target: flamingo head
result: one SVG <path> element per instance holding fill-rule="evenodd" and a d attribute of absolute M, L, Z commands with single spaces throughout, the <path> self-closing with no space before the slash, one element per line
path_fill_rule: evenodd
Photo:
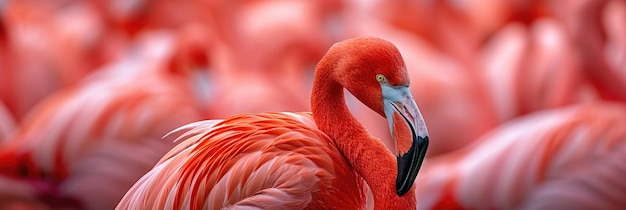
<path fill-rule="evenodd" d="M 339 83 L 366 105 L 386 118 L 388 122 L 392 136 L 391 142 L 383 142 L 386 146 L 397 158 L 398 173 L 396 179 L 396 194 L 402 195 L 409 191 L 412 186 L 423 161 L 428 145 L 428 132 L 423 118 L 414 100 L 409 88 L 410 83 L 408 73 L 403 60 L 397 48 L 390 42 L 377 38 L 366 37 L 353 39 L 339 43 L 335 47 L 343 48 L 341 52 L 348 56 L 333 56 L 343 58 L 336 63 L 339 75 L 335 75 Z"/>

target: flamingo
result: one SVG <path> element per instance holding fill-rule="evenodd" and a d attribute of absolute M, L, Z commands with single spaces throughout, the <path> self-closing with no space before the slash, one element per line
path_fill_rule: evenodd
<path fill-rule="evenodd" d="M 430 159 L 421 171 L 417 189 L 421 209 L 623 209 L 626 204 L 624 197 L 626 190 L 626 184 L 622 181 L 626 173 L 626 129 L 626 105 L 620 103 L 598 102 L 591 102 L 558 109 L 540 111 L 512 120 L 478 139 L 477 144 L 449 154 Z"/>
<path fill-rule="evenodd" d="M 99 70 L 77 85 L 69 87 L 48 97 L 30 112 L 13 136 L 0 149 L 0 175 L 34 181 L 49 187 L 36 189 L 36 193 L 63 198 L 72 198 L 86 209 L 113 209 L 127 190 L 161 158 L 175 144 L 159 139 L 167 132 L 182 125 L 201 119 L 201 115 L 195 105 L 186 74 L 173 72 L 168 67 L 176 47 L 170 33 L 145 33 L 126 57 Z"/>
<path fill-rule="evenodd" d="M 626 32 L 626 28 L 623 23 L 626 19 L 626 3 L 622 0 L 582 0 L 566 4 L 561 4 L 554 1 L 546 1 L 546 8 L 550 14 L 561 21 L 565 26 L 576 45 L 576 51 L 579 55 L 579 60 L 585 73 L 585 75 L 598 91 L 599 96 L 605 100 L 626 101 L 626 94 L 623 93 L 626 88 L 626 65 L 623 64 L 626 59 L 626 39 L 624 39 Z"/>
<path fill-rule="evenodd" d="M 316 11 L 308 1 L 283 2 L 279 1 L 244 3 L 237 12 L 240 13 L 233 26 L 240 40 L 236 43 L 227 43 L 212 49 L 216 52 L 212 58 L 215 64 L 210 70 L 211 82 L 213 90 L 208 98 L 219 98 L 219 100 L 212 100 L 208 107 L 210 111 L 209 115 L 214 118 L 223 118 L 239 113 L 252 113 L 274 111 L 300 111 L 308 109 L 308 96 L 301 93 L 309 91 L 311 86 L 306 84 L 312 77 L 312 59 L 318 60 L 325 51 L 320 47 L 325 45 L 322 36 L 309 36 L 320 31 L 321 25 Z M 282 77 L 280 81 L 275 80 L 276 77 Z M 280 41 L 267 42 L 273 39 Z"/>
<path fill-rule="evenodd" d="M 490 96 L 500 121 L 503 122 L 522 115 L 545 109 L 562 107 L 580 102 L 594 100 L 595 96 L 584 79 L 583 70 L 578 63 L 574 48 L 560 23 L 552 18 L 544 18 L 535 20 L 529 28 L 517 23 L 510 24 L 495 34 L 491 41 L 482 49 L 480 63 L 482 67 L 479 73 L 485 83 L 486 89 Z"/>
<path fill-rule="evenodd" d="M 96 14 L 94 9 L 88 3 L 81 1 L 74 2 L 59 6 L 55 1 L 11 1 L 3 5 L 2 24 L 5 29 L 0 35 L 0 97 L 14 116 L 17 122 L 21 122 L 28 112 L 46 97 L 63 88 L 76 84 L 98 66 L 113 59 L 120 54 L 119 45 L 114 42 L 111 35 Z"/>
<path fill-rule="evenodd" d="M 239 14 L 233 26 L 237 33 L 239 42 L 228 44 L 229 48 L 220 53 L 222 57 L 222 65 L 216 65 L 211 72 L 215 93 L 214 98 L 220 98 L 210 103 L 211 116 L 215 118 L 221 118 L 240 113 L 254 113 L 272 111 L 309 111 L 309 96 L 304 92 L 310 92 L 314 65 L 325 52 L 327 43 L 327 37 L 323 32 L 325 11 L 320 11 L 323 3 L 307 1 L 259 1 L 242 4 L 240 9 L 236 10 Z M 282 80 L 274 80 L 278 76 Z"/>
<path fill-rule="evenodd" d="M 312 113 L 275 112 L 237 115 L 221 120 L 208 120 L 189 124 L 171 132 L 188 131 L 177 138 L 184 140 L 161 159 L 158 164 L 132 187 L 115 209 L 177 209 L 224 208 L 303 209 L 352 209 L 365 207 L 366 187 L 370 188 L 374 199 L 374 209 L 415 209 L 416 202 L 413 185 L 428 146 L 428 135 L 423 118 L 409 91 L 409 79 L 404 62 L 394 44 L 379 38 L 369 37 L 359 37 L 340 42 L 332 46 L 317 65 L 311 99 Z M 382 141 L 370 135 L 360 123 L 353 117 L 344 101 L 343 88 L 347 89 L 361 101 L 381 115 L 386 116 L 394 137 L 393 147 L 386 147 Z"/>

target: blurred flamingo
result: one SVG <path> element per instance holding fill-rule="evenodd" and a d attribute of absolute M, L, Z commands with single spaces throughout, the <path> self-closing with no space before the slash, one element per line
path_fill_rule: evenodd
<path fill-rule="evenodd" d="M 480 74 L 494 106 L 498 116 L 498 120 L 502 122 L 519 116 L 542 110 L 561 107 L 584 101 L 595 100 L 595 92 L 584 80 L 582 68 L 577 61 L 574 48 L 561 23 L 552 19 L 538 19 L 528 27 L 517 23 L 512 23 L 495 34 L 491 41 L 486 44 L 482 50 L 480 62 L 481 67 Z"/>
<path fill-rule="evenodd" d="M 89 2 L 95 9 L 107 26 L 117 32 L 122 36 L 133 39 L 141 35 L 144 31 L 159 30 L 176 30 L 189 24 L 196 25 L 201 25 L 205 28 L 210 29 L 214 29 L 220 37 L 229 36 L 233 35 L 231 27 L 227 25 L 226 27 L 222 26 L 221 20 L 230 17 L 232 12 L 229 6 L 232 2 L 193 0 L 183 0 L 174 2 L 165 0 L 138 0 L 131 2 L 120 0 L 93 0 Z"/>
<path fill-rule="evenodd" d="M 74 84 L 86 76 L 90 71 L 119 55 L 119 45 L 110 42 L 103 24 L 89 5 L 83 2 L 75 2 L 62 7 L 50 1 L 10 1 L 3 5 L 2 17 L 5 30 L 5 44 L 0 44 L 0 48 L 7 47 L 0 54 L 3 63 L 0 69 L 0 97 L 14 116 L 19 123 L 28 111 L 44 98 L 57 90 Z"/>
<path fill-rule="evenodd" d="M 334 45 L 317 65 L 311 102 L 313 114 L 280 112 L 236 115 L 222 120 L 203 121 L 187 125 L 174 131 L 189 130 L 178 139 L 186 139 L 171 151 L 149 172 L 133 186 L 118 205 L 116 209 L 181 209 L 254 207 L 259 208 L 365 208 L 366 182 L 373 194 L 375 209 L 394 209 L 415 208 L 413 182 L 425 154 L 428 138 L 424 122 L 408 89 L 409 79 L 400 54 L 391 43 L 375 38 L 355 38 Z M 350 113 L 345 104 L 342 87 L 347 89 L 379 114 L 387 116 L 390 129 L 394 131 L 394 147 L 388 148 L 379 140 L 369 134 Z"/>
<path fill-rule="evenodd" d="M 0 173 L 7 176 L 33 180 L 54 186 L 59 195 L 77 198 L 86 209 L 112 209 L 131 185 L 154 165 L 160 157 L 176 144 L 160 140 L 162 136 L 172 129 L 200 118 L 189 84 L 189 80 L 184 74 L 170 71 L 168 67 L 175 47 L 172 36 L 156 32 L 143 35 L 127 56 L 91 75 L 79 84 L 60 91 L 49 97 L 30 112 L 13 137 L 0 150 L 0 157 L 3 161 L 0 168 Z"/>
<path fill-rule="evenodd" d="M 579 61 L 582 65 L 585 75 L 598 91 L 599 96 L 606 100 L 626 101 L 626 94 L 623 93 L 626 88 L 626 55 L 626 28 L 623 23 L 626 19 L 626 3 L 622 0 L 583 0 L 564 5 L 555 1 L 546 1 L 546 7 L 552 16 L 563 22 L 567 30 L 572 37 L 572 41 L 576 43 L 576 52 L 579 53 Z"/>
<path fill-rule="evenodd" d="M 314 64 L 324 52 L 323 46 L 327 46 L 329 41 L 327 37 L 318 33 L 324 29 L 324 12 L 318 10 L 320 2 L 304 1 L 260 1 L 243 4 L 238 12 L 238 18 L 234 22 L 233 27 L 240 39 L 237 43 L 230 44 L 225 48 L 219 49 L 221 57 L 210 74 L 215 88 L 212 103 L 209 105 L 213 111 L 210 116 L 220 118 L 240 113 L 254 113 L 272 111 L 299 111 L 308 110 L 309 98 L 303 93 L 310 92 Z"/>
<path fill-rule="evenodd" d="M 417 196 L 421 201 L 419 205 L 421 209 L 624 209 L 626 202 L 623 197 L 626 192 L 626 184 L 622 181 L 626 174 L 626 129 L 626 106 L 622 104 L 602 102 L 594 102 L 559 109 L 540 111 L 510 121 L 482 137 L 472 146 L 446 155 L 431 159 L 426 163 L 418 181 Z"/>

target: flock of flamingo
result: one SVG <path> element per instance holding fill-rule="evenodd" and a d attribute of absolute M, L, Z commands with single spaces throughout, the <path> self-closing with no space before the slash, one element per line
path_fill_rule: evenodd
<path fill-rule="evenodd" d="M 164 0 L 8 0 L 0 3 L 0 210 L 43 209 L 427 209 L 626 209 L 626 0 L 525 1 L 519 0 L 412 1 L 402 0 L 248 0 L 244 1 L 190 0 L 172 1 Z"/>

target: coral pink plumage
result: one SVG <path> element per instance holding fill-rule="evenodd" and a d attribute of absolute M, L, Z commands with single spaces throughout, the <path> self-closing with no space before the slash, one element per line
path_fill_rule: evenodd
<path fill-rule="evenodd" d="M 203 208 L 214 209 L 225 207 L 253 207 L 264 208 L 299 209 L 309 206 L 314 206 L 324 209 L 336 208 L 341 209 L 363 208 L 365 201 L 363 180 L 353 178 L 356 176 L 339 152 L 331 139 L 317 128 L 309 113 L 268 113 L 253 115 L 239 115 L 228 118 L 223 121 L 204 121 L 186 127 L 194 128 L 179 138 L 188 138 L 167 154 L 156 167 L 137 183 L 127 194 L 138 195 L 123 201 L 118 208 L 127 209 L 199 209 Z"/>

